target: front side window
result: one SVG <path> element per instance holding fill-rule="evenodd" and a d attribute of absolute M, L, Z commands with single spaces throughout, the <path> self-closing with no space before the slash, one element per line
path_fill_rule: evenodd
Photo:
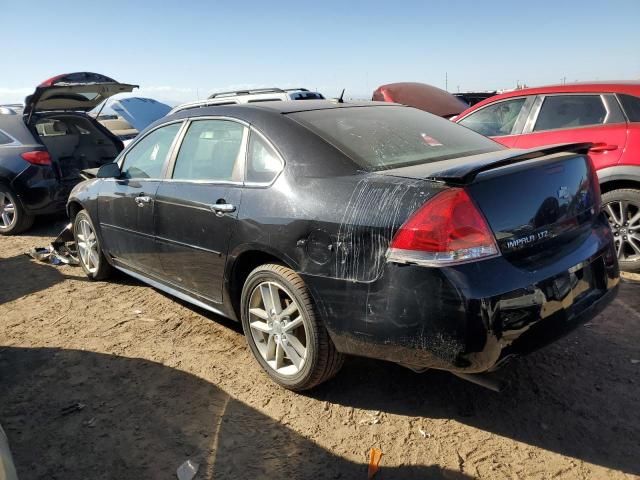
<path fill-rule="evenodd" d="M 174 139 L 182 124 L 180 123 L 174 123 L 157 129 L 147 135 L 134 146 L 127 154 L 124 160 L 122 171 L 124 178 L 147 178 L 156 179 L 161 177 L 164 164 Z"/>
<path fill-rule="evenodd" d="M 247 182 L 264 183 L 270 183 L 276 177 L 283 167 L 283 162 L 272 147 L 256 133 L 252 133 L 249 142 L 247 165 Z"/>
<path fill-rule="evenodd" d="M 242 166 L 244 126 L 236 122 L 225 120 L 198 120 L 191 123 L 182 143 L 176 161 L 172 178 L 178 180 L 233 181 L 242 181 Z"/>
<path fill-rule="evenodd" d="M 458 123 L 485 136 L 503 136 L 512 134 L 518 117 L 525 102 L 525 98 L 518 98 L 510 100 L 502 101 L 483 108 L 467 116 Z"/>
<path fill-rule="evenodd" d="M 362 168 L 369 171 L 375 171 L 406 166 L 436 162 L 448 159 L 501 150 L 503 147 L 490 139 L 450 121 L 414 108 L 398 106 L 360 107 L 332 108 L 292 113 L 288 115 L 302 124 L 347 155 Z"/>
<path fill-rule="evenodd" d="M 534 127 L 532 131 L 540 131 L 556 129 L 564 129 L 603 124 L 606 120 L 607 112 L 599 95 L 557 95 L 546 97 L 543 102 Z"/>

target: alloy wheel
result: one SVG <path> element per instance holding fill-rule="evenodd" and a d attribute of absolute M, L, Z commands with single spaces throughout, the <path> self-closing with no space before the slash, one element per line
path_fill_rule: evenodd
<path fill-rule="evenodd" d="M 605 204 L 604 211 L 607 216 L 614 235 L 614 242 L 618 259 L 625 261 L 635 261 L 640 259 L 640 206 L 631 201 L 614 201 Z"/>
<path fill-rule="evenodd" d="M 291 294 L 280 283 L 269 281 L 258 284 L 251 293 L 249 305 L 249 324 L 253 340 L 260 354 L 270 368 L 281 375 L 290 376 L 298 374 L 305 364 L 307 354 L 308 336 L 300 307 Z"/>
<path fill-rule="evenodd" d="M 8 229 L 12 226 L 16 219 L 15 206 L 14 202 L 10 196 L 3 192 L 0 192 L 0 228 Z"/>
<path fill-rule="evenodd" d="M 78 223 L 76 227 L 77 231 L 76 230 L 78 253 L 81 261 L 89 273 L 95 273 L 99 267 L 99 256 L 97 240 L 95 233 L 92 226 L 89 221 L 83 218 Z"/>

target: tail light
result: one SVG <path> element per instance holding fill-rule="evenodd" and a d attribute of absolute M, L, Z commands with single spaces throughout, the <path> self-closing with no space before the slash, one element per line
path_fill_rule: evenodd
<path fill-rule="evenodd" d="M 28 162 L 34 165 L 40 165 L 44 166 L 51 165 L 51 159 L 50 154 L 46 151 L 38 150 L 40 151 L 31 151 L 22 153 L 21 157 Z"/>
<path fill-rule="evenodd" d="M 464 189 L 458 188 L 451 188 L 436 195 L 413 214 L 397 232 L 390 245 L 387 255 L 389 261 L 401 263 L 413 263 L 429 266 L 440 266 L 466 262 L 500 255 L 494 237 L 484 217 Z"/>

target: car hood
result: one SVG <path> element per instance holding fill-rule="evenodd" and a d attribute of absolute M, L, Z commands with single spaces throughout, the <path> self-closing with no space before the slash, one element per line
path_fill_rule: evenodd
<path fill-rule="evenodd" d="M 446 91 L 430 85 L 419 83 L 404 82 L 384 85 L 377 88 L 373 93 L 372 100 L 398 103 L 417 108 L 442 117 L 448 117 L 459 114 L 468 108 L 466 104 Z"/>
<path fill-rule="evenodd" d="M 30 118 L 33 113 L 48 111 L 80 111 L 87 112 L 93 109 L 108 98 L 119 93 L 131 92 L 138 85 L 124 84 L 104 75 L 88 72 L 75 72 L 77 73 L 63 74 L 46 80 L 36 87 L 34 93 L 25 99 L 24 116 Z"/>
<path fill-rule="evenodd" d="M 149 125 L 165 115 L 171 110 L 170 106 L 150 98 L 134 97 L 115 100 L 111 103 L 110 108 L 123 118 L 139 132 L 143 130 Z"/>

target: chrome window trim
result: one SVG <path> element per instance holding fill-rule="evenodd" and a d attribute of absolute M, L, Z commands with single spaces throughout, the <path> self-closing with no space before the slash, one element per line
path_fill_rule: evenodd
<path fill-rule="evenodd" d="M 571 130 L 598 127 L 598 126 L 613 125 L 619 123 L 626 123 L 623 121 L 609 121 L 611 114 L 611 106 L 606 98 L 607 94 L 601 93 L 579 92 L 561 92 L 557 93 L 539 94 L 538 96 L 540 100 L 536 108 L 532 109 L 532 111 L 525 127 L 524 134 L 551 132 L 556 132 L 566 130 Z M 536 124 L 545 99 L 548 97 L 556 97 L 558 96 L 579 96 L 600 97 L 601 102 L 606 112 L 605 118 L 602 123 L 593 124 L 570 127 L 566 127 L 542 130 L 534 130 Z"/>

